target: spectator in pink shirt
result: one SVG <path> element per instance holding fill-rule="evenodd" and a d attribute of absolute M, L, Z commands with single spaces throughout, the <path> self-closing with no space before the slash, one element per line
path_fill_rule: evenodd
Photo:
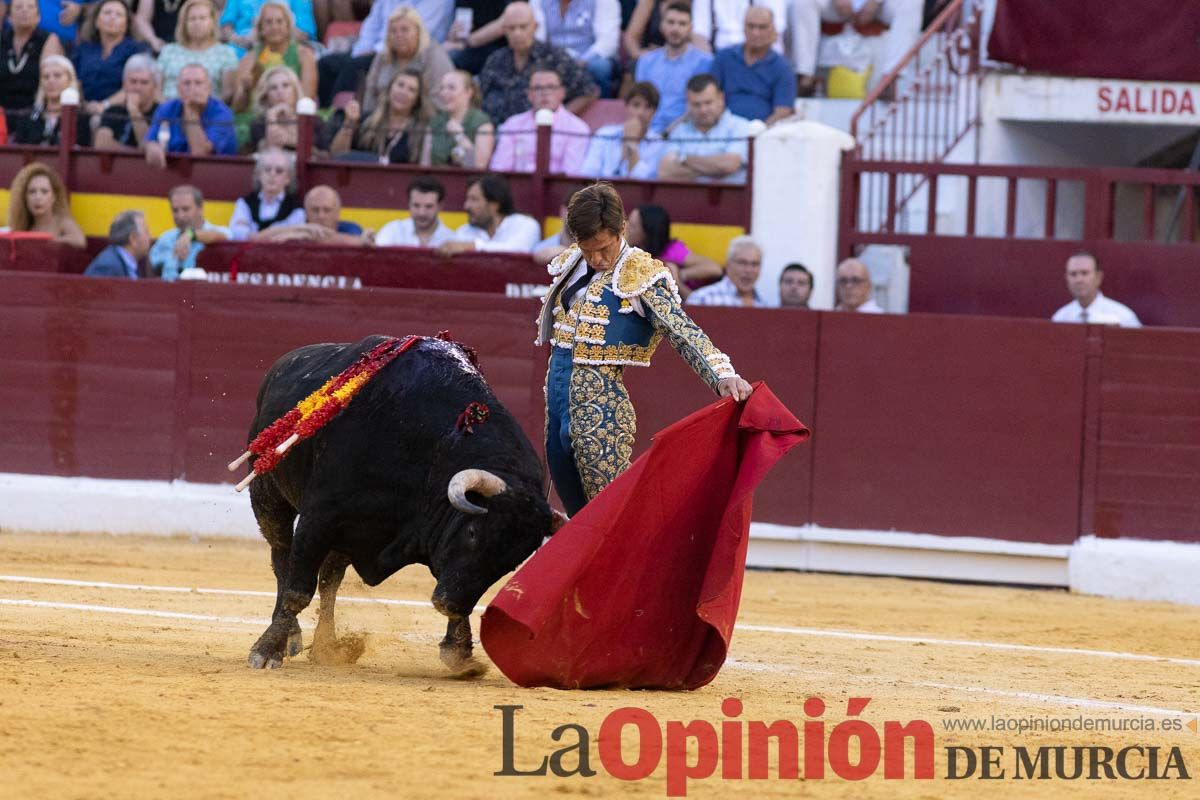
<path fill-rule="evenodd" d="M 534 172 L 536 165 L 536 131 L 535 114 L 542 109 L 553 111 L 550 165 L 550 172 L 559 173 L 577 170 L 584 160 L 591 132 L 588 125 L 564 107 L 565 91 L 561 78 L 555 71 L 535 68 L 531 75 L 527 92 L 532 109 L 509 118 L 498 128 L 496 149 L 490 163 L 491 170 L 501 172 Z"/>

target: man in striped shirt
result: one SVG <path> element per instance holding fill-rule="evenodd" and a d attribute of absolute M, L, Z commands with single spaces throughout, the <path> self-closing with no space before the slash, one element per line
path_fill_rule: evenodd
<path fill-rule="evenodd" d="M 740 306 L 761 308 L 769 306 L 755 287 L 762 267 L 762 248 L 752 237 L 744 235 L 736 237 L 730 242 L 727 254 L 726 274 L 719 282 L 698 289 L 689 295 L 686 305 Z"/>

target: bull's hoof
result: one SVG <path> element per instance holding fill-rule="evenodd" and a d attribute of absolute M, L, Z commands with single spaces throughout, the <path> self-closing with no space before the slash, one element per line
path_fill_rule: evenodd
<path fill-rule="evenodd" d="M 282 658 L 279 656 L 268 656 L 252 650 L 248 657 L 247 662 L 248 667 L 252 669 L 279 669 L 282 665 Z"/>
<path fill-rule="evenodd" d="M 303 637 L 301 631 L 298 626 L 289 633 L 286 646 L 286 655 L 289 657 L 294 657 L 300 654 L 303 649 Z"/>
<path fill-rule="evenodd" d="M 458 668 L 452 667 L 450 677 L 457 680 L 474 680 L 484 675 L 488 670 L 488 665 L 480 661 L 473 657 L 468 657 L 459 663 Z"/>
<path fill-rule="evenodd" d="M 471 679 L 479 677 L 486 673 L 488 668 L 486 664 L 474 658 L 470 646 L 463 648 L 457 645 L 443 643 L 439 649 L 439 654 L 442 661 L 451 671 L 451 677 L 459 679 Z"/>
<path fill-rule="evenodd" d="M 282 666 L 285 653 L 292 654 L 292 641 L 294 636 L 297 645 L 301 644 L 299 625 L 293 618 L 290 623 L 284 619 L 277 619 L 267 629 L 251 648 L 247 661 L 248 666 L 253 669 L 276 669 Z"/>

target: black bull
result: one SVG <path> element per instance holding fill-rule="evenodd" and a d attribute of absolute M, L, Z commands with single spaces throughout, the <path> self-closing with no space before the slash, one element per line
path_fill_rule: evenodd
<path fill-rule="evenodd" d="M 554 517 L 545 499 L 543 464 L 512 415 L 503 407 L 460 347 L 445 341 L 425 339 L 382 368 L 324 428 L 292 448 L 275 470 L 254 479 L 250 486 L 252 508 L 271 553 L 278 589 L 271 624 L 252 648 L 247 662 L 252 668 L 276 667 L 303 648 L 297 617 L 320 587 L 320 612 L 310 657 L 319 662 L 335 643 L 334 601 L 347 565 L 352 565 L 367 585 L 375 586 L 408 564 L 425 564 L 437 581 L 431 602 L 449 621 L 440 656 L 454 670 L 474 671 L 469 614 L 486 589 L 528 557 L 552 531 Z M 250 439 L 381 341 L 377 335 L 352 344 L 320 344 L 300 348 L 282 357 L 269 369 L 260 389 Z M 455 423 L 471 402 L 487 404 L 491 416 L 468 433 Z"/>

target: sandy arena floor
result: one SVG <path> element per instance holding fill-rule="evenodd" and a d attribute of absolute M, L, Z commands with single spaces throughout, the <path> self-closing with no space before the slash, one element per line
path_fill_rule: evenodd
<path fill-rule="evenodd" d="M 688 797 L 894 797 L 1003 796 L 1200 797 L 1200 734 L 1193 731 L 1200 708 L 1200 628 L 1195 610 L 1171 605 L 1110 601 L 1061 593 L 887 579 L 750 572 L 729 662 L 713 684 L 695 693 L 520 690 L 494 669 L 473 683 L 448 679 L 436 655 L 444 622 L 426 603 L 433 584 L 425 568 L 410 568 L 374 590 L 348 575 L 341 597 L 408 600 L 416 603 L 341 602 L 339 632 L 366 633 L 367 651 L 356 665 L 320 668 L 301 656 L 274 672 L 254 672 L 243 666 L 248 649 L 267 622 L 274 588 L 264 543 L 3 534 L 0 548 L 0 796 L 16 798 L 253 797 L 325 798 L 485 798 L 617 795 L 664 797 L 667 792 L 665 759 L 648 779 L 626 783 L 606 774 L 594 742 L 604 716 L 622 706 L 642 706 L 660 720 L 707 720 L 720 730 L 722 699 L 735 696 L 745 705 L 741 720 L 805 722 L 804 700 L 813 695 L 826 701 L 826 734 L 845 718 L 848 697 L 872 698 L 861 717 L 881 729 L 884 720 L 927 720 L 936 735 L 934 780 L 906 780 L 884 780 L 882 767 L 866 782 L 843 781 L 827 768 L 824 780 L 779 780 L 773 754 L 769 780 L 693 779 L 687 783 Z M 1183 756 L 1191 780 L 1013 780 L 1014 747 L 1072 745 L 1160 747 L 1159 771 L 1173 746 Z M 495 777 L 503 765 L 501 704 L 524 706 L 516 718 L 515 767 L 526 770 L 576 738 L 550 739 L 555 727 L 572 722 L 590 731 L 592 777 Z M 949 731 L 947 724 L 990 719 L 1149 720 L 1156 730 L 1035 732 Z M 1005 746 L 1002 780 L 946 780 L 947 746 Z M 1135 756 L 1129 771 L 1145 767 L 1148 758 Z"/>

